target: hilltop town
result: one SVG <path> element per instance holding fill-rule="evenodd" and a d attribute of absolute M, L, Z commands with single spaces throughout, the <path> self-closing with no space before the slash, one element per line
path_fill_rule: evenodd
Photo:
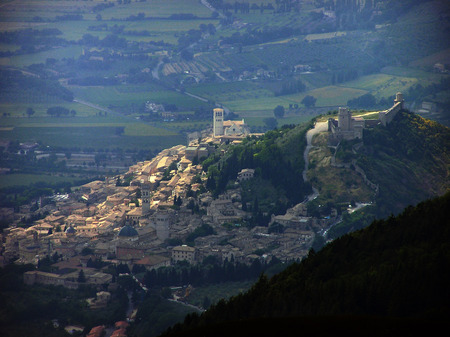
<path fill-rule="evenodd" d="M 69 287 L 76 287 L 77 272 L 69 268 L 84 269 L 87 283 L 100 284 L 111 282 L 111 275 L 101 273 L 88 267 L 88 261 L 98 259 L 118 264 L 126 264 L 131 268 L 135 265 L 144 266 L 147 270 L 169 265 L 185 260 L 194 264 L 211 255 L 224 259 L 251 263 L 254 259 L 269 260 L 274 256 L 283 260 L 294 260 L 304 257 L 310 248 L 316 232 L 336 220 L 336 213 L 327 219 L 308 218 L 306 204 L 297 204 L 284 215 L 272 216 L 270 224 L 277 223 L 287 227 L 283 233 L 269 232 L 267 227 L 255 227 L 250 229 L 242 224 L 251 217 L 251 213 L 242 209 L 240 182 L 254 178 L 254 169 L 244 169 L 239 173 L 233 188 L 215 198 L 205 188 L 207 176 L 199 162 L 214 153 L 224 155 L 228 148 L 225 143 L 234 142 L 239 143 L 247 135 L 244 120 L 238 123 L 224 123 L 223 130 L 219 130 L 215 122 L 215 135 L 191 141 L 189 146 L 179 145 L 162 151 L 150 161 L 139 162 L 129 168 L 126 173 L 100 181 L 94 181 L 76 188 L 69 194 L 52 196 L 52 202 L 39 201 L 35 204 L 21 207 L 20 212 L 11 215 L 12 225 L 3 231 L 2 266 L 11 262 L 39 264 L 41 260 L 48 256 L 53 258 L 58 268 L 72 270 L 69 274 L 54 274 L 35 271 L 25 276 L 25 282 L 31 284 L 35 282 L 65 285 Z M 49 214 L 26 228 L 19 226 L 21 219 L 31 212 L 34 205 L 34 212 Z M 210 231 L 207 236 L 197 235 L 199 228 L 206 228 Z M 215 109 L 214 114 L 223 113 L 222 109 Z M 186 244 L 188 238 L 190 245 Z"/>
<path fill-rule="evenodd" d="M 210 156 L 225 156 L 231 145 L 241 143 L 247 136 L 261 136 L 250 134 L 244 120 L 236 122 L 224 120 L 224 111 L 217 107 L 213 112 L 213 131 L 189 142 L 189 146 L 179 145 L 163 150 L 151 160 L 135 163 L 123 174 L 91 182 L 73 189 L 68 195 L 53 195 L 51 202 L 41 201 L 21 207 L 20 212 L 9 214 L 12 224 L 3 232 L 1 264 L 16 263 L 31 263 L 38 266 L 44 258 L 52 258 L 55 268 L 68 271 L 54 274 L 40 271 L 26 272 L 24 279 L 27 284 L 42 283 L 62 285 L 73 288 L 78 287 L 79 270 L 83 270 L 87 284 L 107 284 L 112 282 L 112 276 L 92 268 L 92 261 L 97 260 L 107 261 L 116 265 L 125 264 L 131 269 L 136 265 L 150 270 L 184 261 L 195 264 L 210 256 L 215 256 L 219 261 L 232 260 L 250 264 L 256 259 L 267 262 L 274 257 L 281 260 L 295 260 L 303 258 L 312 246 L 314 239 L 341 219 L 334 207 L 327 216 L 315 217 L 308 214 L 307 202 L 318 195 L 312 196 L 288 209 L 284 215 L 271 215 L 268 226 L 246 226 L 247 221 L 252 217 L 251 206 L 243 202 L 241 196 L 243 182 L 254 179 L 255 169 L 244 168 L 238 173 L 235 183 L 221 194 L 214 196 L 206 188 L 208 177 L 201 163 Z M 328 135 L 330 143 L 362 137 L 361 129 L 367 127 L 361 119 L 353 118 L 347 109 L 340 108 L 337 120 L 328 119 Z M 379 119 L 375 123 L 388 124 L 403 106 L 402 94 L 398 93 L 391 109 L 379 113 Z M 19 225 L 24 216 L 33 212 L 47 215 L 27 228 Z"/>

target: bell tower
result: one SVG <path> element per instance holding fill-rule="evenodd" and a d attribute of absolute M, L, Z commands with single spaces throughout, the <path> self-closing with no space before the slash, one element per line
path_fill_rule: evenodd
<path fill-rule="evenodd" d="M 224 133 L 223 127 L 224 113 L 223 109 L 219 108 L 215 108 L 214 110 L 213 108 L 213 136 L 215 137 L 223 135 Z"/>
<path fill-rule="evenodd" d="M 142 209 L 142 215 L 148 214 L 150 210 L 150 184 L 146 183 L 145 183 L 141 185 L 141 189 Z"/>

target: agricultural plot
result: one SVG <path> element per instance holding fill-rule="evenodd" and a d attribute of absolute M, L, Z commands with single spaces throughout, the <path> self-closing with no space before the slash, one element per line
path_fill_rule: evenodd
<path fill-rule="evenodd" d="M 102 40 L 108 35 L 112 34 L 112 29 L 114 25 L 119 26 L 123 26 L 123 31 L 117 35 L 130 41 L 142 42 L 159 41 L 163 41 L 170 44 L 176 44 L 179 36 L 183 33 L 191 29 L 198 29 L 201 24 L 216 24 L 218 20 L 186 20 L 182 21 L 157 19 L 133 21 L 119 21 L 103 20 L 99 21 L 94 19 L 92 20 L 53 22 L 43 23 L 34 26 L 35 29 L 54 28 L 59 29 L 62 33 L 61 37 L 70 41 L 79 41 L 86 33 L 97 37 Z M 101 25 L 106 25 L 107 29 L 97 30 L 90 29 L 90 27 L 97 27 Z M 132 32 L 142 32 L 146 30 L 146 34 L 136 34 Z"/>
<path fill-rule="evenodd" d="M 272 111 L 277 105 L 281 105 L 287 108 L 291 104 L 296 104 L 301 105 L 301 102 L 306 95 L 311 95 L 317 99 L 315 106 L 318 107 L 328 107 L 333 108 L 340 105 L 346 105 L 347 101 L 367 93 L 367 91 L 358 89 L 333 86 L 328 86 L 326 87 L 320 88 L 292 95 L 280 96 L 264 97 L 248 99 L 238 99 L 223 102 L 225 106 L 237 112 L 246 111 Z"/>
<path fill-rule="evenodd" d="M 139 13 L 144 13 L 145 17 L 158 18 L 167 18 L 174 14 L 189 13 L 202 18 L 207 18 L 211 17 L 211 11 L 204 6 L 197 0 L 172 0 L 168 1 L 164 0 L 148 0 L 144 2 L 132 2 L 128 4 L 120 5 L 116 5 L 113 7 L 103 10 L 101 14 L 104 19 L 124 19 L 132 15 L 136 15 Z"/>
<path fill-rule="evenodd" d="M 118 107 L 124 110 L 123 112 L 132 113 L 133 105 L 137 107 L 149 101 L 159 104 L 176 104 L 179 111 L 188 111 L 205 104 L 205 103 L 189 96 L 173 91 L 168 90 L 154 91 L 128 91 L 126 92 L 121 90 L 121 87 L 112 86 L 110 87 L 69 87 L 74 92 L 75 96 L 87 101 L 97 104 L 104 107 Z"/>
<path fill-rule="evenodd" d="M 384 74 L 401 77 L 404 77 L 419 80 L 422 85 L 427 85 L 433 83 L 438 83 L 443 78 L 447 78 L 450 76 L 443 74 L 430 72 L 415 68 L 397 67 L 391 66 L 387 66 L 389 67 L 385 67 L 380 71 Z"/>
<path fill-rule="evenodd" d="M 274 95 L 270 91 L 265 89 L 261 84 L 249 81 L 241 81 L 239 82 L 233 82 L 215 83 L 201 84 L 189 87 L 188 91 L 193 94 L 200 95 L 212 101 L 220 102 L 237 100 L 242 99 L 253 99 L 265 97 Z"/>
<path fill-rule="evenodd" d="M 14 67 L 23 68 L 29 66 L 33 64 L 37 64 L 41 63 L 45 64 L 47 59 L 50 58 L 58 59 L 67 58 L 79 57 L 82 53 L 82 46 L 73 45 L 72 46 L 53 48 L 53 49 L 31 54 L 17 55 L 9 57 L 0 57 L 0 66 L 10 66 Z"/>
<path fill-rule="evenodd" d="M 190 74 L 200 74 L 200 75 L 208 70 L 209 69 L 199 63 L 194 62 L 190 62 L 180 61 L 182 62 L 168 63 L 164 64 L 162 71 L 163 75 L 166 76 L 173 74 L 183 74 L 181 73 Z"/>
<path fill-rule="evenodd" d="M 90 13 L 95 5 L 99 4 L 101 0 L 91 1 L 76 2 L 64 0 L 60 1 L 46 0 L 22 0 L 20 1 L 12 1 L 2 4 L 0 15 L 0 21 L 18 22 L 25 21 L 32 21 L 33 18 L 39 17 L 43 20 L 53 19 L 57 16 L 61 16 L 65 14 L 83 14 Z"/>
<path fill-rule="evenodd" d="M 55 184 L 63 182 L 69 182 L 71 183 L 79 180 L 80 178 L 47 174 L 9 174 L 5 175 L 0 175 L 0 186 L 3 188 L 14 186 L 27 186 L 35 183 L 40 182 L 51 184 Z"/>
<path fill-rule="evenodd" d="M 0 131 L 0 138 L 5 139 L 14 139 L 20 142 L 40 142 L 56 149 L 73 149 L 77 148 L 82 150 L 87 148 L 98 149 L 113 149 L 117 148 L 139 150 L 160 149 L 178 144 L 185 144 L 184 137 L 169 131 L 151 127 L 144 129 L 139 126 L 124 124 L 125 130 L 124 134 L 118 133 L 118 126 L 108 126 L 108 124 L 101 126 L 46 126 L 42 124 L 35 127 L 16 127 L 11 130 L 4 130 Z"/>
<path fill-rule="evenodd" d="M 338 31 L 336 32 L 325 33 L 315 34 L 309 34 L 305 36 L 305 40 L 308 41 L 319 40 L 326 39 L 330 39 L 338 37 L 345 36 L 346 34 L 347 33 L 342 31 Z"/>
<path fill-rule="evenodd" d="M 65 108 L 69 110 L 76 110 L 76 117 L 83 117 L 94 116 L 98 114 L 99 110 L 74 102 L 59 102 L 57 103 L 0 103 L 0 116 L 7 115 L 11 117 L 27 117 L 26 120 L 38 120 L 40 119 L 35 117 L 48 117 L 47 113 L 47 109 L 52 106 L 60 106 Z M 32 116 L 28 117 L 27 112 L 26 114 L 28 108 L 32 108 L 35 112 Z M 70 118 L 71 122 L 73 122 L 74 118 Z"/>
<path fill-rule="evenodd" d="M 378 98 L 391 96 L 398 91 L 402 92 L 406 92 L 408 88 L 419 82 L 416 78 L 408 77 L 404 77 L 394 76 L 383 74 L 375 74 L 373 75 L 364 76 L 356 80 L 348 82 L 342 85 L 342 87 L 357 88 L 369 91 Z"/>

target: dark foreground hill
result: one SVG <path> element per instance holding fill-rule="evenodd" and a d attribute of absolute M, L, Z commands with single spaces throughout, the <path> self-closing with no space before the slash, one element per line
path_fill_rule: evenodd
<path fill-rule="evenodd" d="M 264 276 L 246 293 L 235 297 L 226 302 L 222 300 L 200 316 L 191 315 L 186 318 L 184 324 L 176 326 L 167 332 L 168 336 L 327 336 L 335 335 L 368 336 L 381 335 L 385 336 L 428 335 L 449 324 L 444 322 L 450 317 L 450 224 L 448 213 L 450 206 L 450 191 L 445 196 L 421 203 L 415 207 L 409 207 L 399 216 L 375 222 L 365 229 L 345 235 L 326 246 L 318 253 L 312 252 L 302 262 L 291 266 L 269 280 Z"/>

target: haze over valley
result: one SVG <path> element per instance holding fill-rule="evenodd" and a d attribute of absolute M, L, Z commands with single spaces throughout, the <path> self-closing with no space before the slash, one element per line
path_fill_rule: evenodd
<path fill-rule="evenodd" d="M 366 330 L 378 334 L 423 333 L 430 324 L 439 329 L 448 313 L 448 222 L 443 214 L 448 202 L 450 159 L 450 4 L 444 0 L 271 0 L 267 1 L 187 0 L 13 0 L 0 3 L 0 297 L 5 304 L 0 311 L 0 321 L 6 336 L 78 336 L 267 335 L 298 330 L 300 324 L 307 332 L 330 337 L 335 326 L 351 335 Z M 417 278 L 413 286 L 405 283 L 413 269 Z"/>

